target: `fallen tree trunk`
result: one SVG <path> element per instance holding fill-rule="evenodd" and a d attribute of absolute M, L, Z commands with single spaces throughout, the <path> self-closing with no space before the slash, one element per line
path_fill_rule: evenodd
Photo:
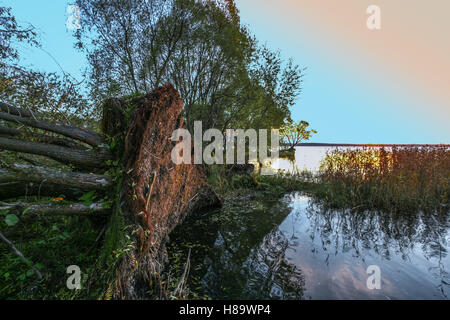
<path fill-rule="evenodd" d="M 37 120 L 37 118 L 41 118 L 43 116 L 39 113 L 35 112 L 33 112 L 29 110 L 18 108 L 3 102 L 0 102 L 0 110 L 3 112 L 22 117 L 32 118 Z"/>
<path fill-rule="evenodd" d="M 77 203 L 68 205 L 50 204 L 38 204 L 18 202 L 16 203 L 0 203 L 0 210 L 7 210 L 11 213 L 23 214 L 24 218 L 31 216 L 41 215 L 46 216 L 106 216 L 111 214 L 111 210 L 105 207 L 103 203 L 95 203 L 88 205 Z"/>
<path fill-rule="evenodd" d="M 20 155 L 16 158 L 19 160 L 21 160 L 34 166 L 45 166 L 45 165 L 33 159 L 31 159 L 22 155 Z"/>
<path fill-rule="evenodd" d="M 103 143 L 104 143 L 104 138 L 101 134 L 88 130 L 57 123 L 53 123 L 40 120 L 37 120 L 33 118 L 28 118 L 4 112 L 0 112 L 0 119 L 11 122 L 44 130 L 53 132 L 74 139 L 79 140 L 88 144 L 95 147 Z"/>
<path fill-rule="evenodd" d="M 54 145 L 39 143 L 24 141 L 16 139 L 0 138 L 0 149 L 3 149 L 11 151 L 34 154 L 48 157 L 64 164 L 73 164 L 82 168 L 105 168 L 105 161 L 112 159 L 110 152 L 104 149 L 94 150 L 78 150 Z"/>
<path fill-rule="evenodd" d="M 0 183 L 4 183 L 14 181 L 16 181 L 16 173 L 11 170 L 6 169 L 4 168 L 0 168 Z"/>
<path fill-rule="evenodd" d="M 66 187 L 59 185 L 55 185 L 49 184 L 45 182 L 39 183 L 15 182 L 10 182 L 6 183 L 0 183 L 0 200 L 7 200 L 15 198 L 20 198 L 24 197 L 26 198 L 34 196 L 43 197 L 61 197 L 68 200 L 77 200 L 84 192 L 90 190 L 82 190 L 74 188 Z"/>
<path fill-rule="evenodd" d="M 37 143 L 38 142 L 57 145 L 65 147 L 77 149 L 82 150 L 87 150 L 87 148 L 70 140 L 57 137 L 48 136 L 48 135 L 31 132 L 15 129 L 14 128 L 0 127 L 0 137 L 5 137 L 9 138 L 11 137 L 22 138 L 26 137 L 35 139 Z"/>
<path fill-rule="evenodd" d="M 110 176 L 106 175 L 101 175 L 80 173 L 60 170 L 51 169 L 43 167 L 20 164 L 16 164 L 8 165 L 8 168 L 0 168 L 0 183 L 15 181 L 30 182 L 40 183 L 45 182 L 52 184 L 78 188 L 84 190 L 98 190 L 102 191 L 107 190 L 112 187 L 112 180 Z"/>

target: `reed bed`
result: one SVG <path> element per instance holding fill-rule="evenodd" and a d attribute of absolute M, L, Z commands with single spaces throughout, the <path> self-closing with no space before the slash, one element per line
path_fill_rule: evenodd
<path fill-rule="evenodd" d="M 366 209 L 378 209 L 388 211 L 406 211 L 410 210 L 437 211 L 449 211 L 448 203 L 450 176 L 450 146 L 444 145 L 433 147 L 400 147 L 378 148 L 368 147 L 361 149 L 355 149 L 335 150 L 327 154 L 322 163 L 319 178 L 323 185 L 316 194 L 326 203 L 334 207 L 348 207 Z"/>

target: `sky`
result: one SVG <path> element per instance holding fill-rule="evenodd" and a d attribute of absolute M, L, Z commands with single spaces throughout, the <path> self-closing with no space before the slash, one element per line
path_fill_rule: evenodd
<path fill-rule="evenodd" d="M 347 143 L 416 143 L 421 144 L 450 143 L 450 38 L 448 34 L 450 27 L 450 0 L 395 0 L 236 0 L 242 20 L 261 43 L 274 50 L 279 50 L 285 59 L 292 57 L 297 64 L 306 68 L 302 92 L 292 110 L 293 120 L 307 120 L 318 133 L 309 141 L 314 142 Z M 0 5 L 11 7 L 19 22 L 32 24 L 38 29 L 43 47 L 48 52 L 22 47 L 23 64 L 33 66 L 43 71 L 60 72 L 61 68 L 78 79 L 82 79 L 82 71 L 86 66 L 85 56 L 73 47 L 74 39 L 66 26 L 68 0 L 0 0 Z M 366 11 L 370 4 L 380 7 L 381 30 L 368 30 L 366 23 L 370 15 Z"/>

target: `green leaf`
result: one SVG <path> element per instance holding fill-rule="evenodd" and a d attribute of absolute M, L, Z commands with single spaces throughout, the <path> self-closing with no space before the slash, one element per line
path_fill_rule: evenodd
<path fill-rule="evenodd" d="M 102 207 L 105 209 L 110 209 L 112 206 L 112 202 L 110 201 L 108 202 L 106 202 L 102 203 Z"/>
<path fill-rule="evenodd" d="M 8 226 L 12 226 L 16 225 L 19 222 L 19 218 L 14 214 L 10 214 L 6 216 L 5 221 Z"/>
<path fill-rule="evenodd" d="M 22 215 L 25 215 L 31 208 L 32 207 L 27 207 L 22 213 Z"/>
<path fill-rule="evenodd" d="M 92 200 L 94 196 L 95 192 L 95 190 L 93 190 L 91 191 L 86 193 L 82 195 L 79 199 L 79 200 L 84 201 Z"/>
<path fill-rule="evenodd" d="M 46 267 L 42 264 L 40 262 L 39 264 L 38 262 L 35 266 L 37 269 L 42 270 Z"/>
<path fill-rule="evenodd" d="M 110 151 L 114 151 L 114 150 L 116 146 L 116 142 L 117 141 L 113 140 L 110 145 Z"/>
<path fill-rule="evenodd" d="M 84 195 L 79 198 L 79 200 L 84 201 L 82 202 L 86 205 L 91 205 L 95 197 L 95 190 L 88 192 L 84 194 Z"/>
<path fill-rule="evenodd" d="M 66 231 L 64 231 L 59 237 L 60 239 L 65 240 L 71 237 L 71 234 Z"/>

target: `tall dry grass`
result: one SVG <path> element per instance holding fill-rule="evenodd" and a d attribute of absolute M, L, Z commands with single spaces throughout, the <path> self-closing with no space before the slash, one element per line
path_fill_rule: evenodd
<path fill-rule="evenodd" d="M 378 209 L 390 211 L 421 210 L 427 211 L 431 210 L 448 211 L 448 205 L 450 174 L 450 148 L 446 145 L 436 147 L 404 147 L 372 148 L 336 150 L 328 154 L 322 163 L 319 177 L 324 186 L 318 192 L 320 197 L 332 206 L 351 206 L 366 209 Z"/>

